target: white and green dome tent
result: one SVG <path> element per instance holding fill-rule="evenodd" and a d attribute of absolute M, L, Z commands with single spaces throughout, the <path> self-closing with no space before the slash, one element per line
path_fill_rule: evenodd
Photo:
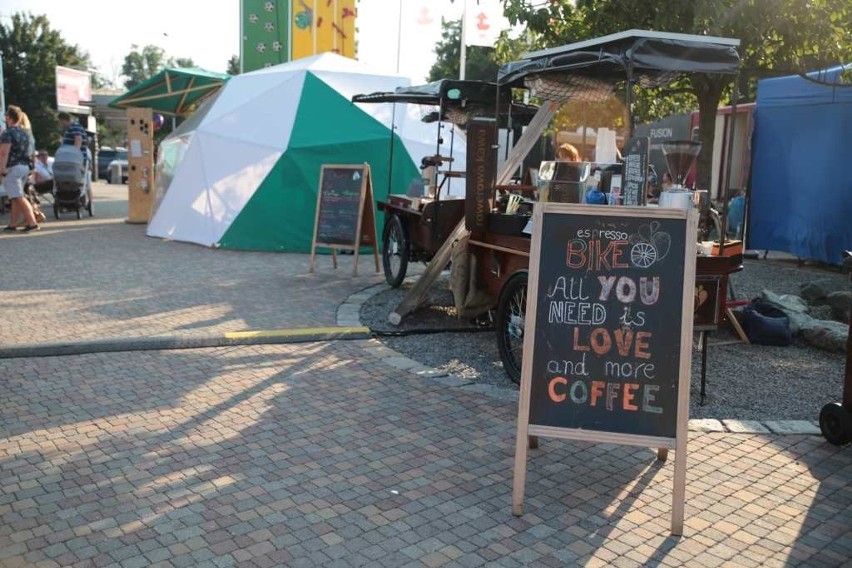
<path fill-rule="evenodd" d="M 382 75 L 354 60 L 328 53 L 232 77 L 222 88 L 159 146 L 157 194 L 147 235 L 232 249 L 309 252 L 311 243 L 321 164 L 370 163 L 376 201 L 386 198 L 390 181 L 393 193 L 404 193 L 413 179 L 420 177 L 420 158 L 437 153 L 438 125 L 420 120 L 426 109 L 413 105 L 357 104 L 350 102 L 353 95 L 388 90 L 409 84 L 407 77 Z M 450 134 L 451 125 L 444 124 L 442 154 L 449 155 L 449 139 L 453 135 L 453 169 L 464 169 L 466 144 L 462 133 Z"/>

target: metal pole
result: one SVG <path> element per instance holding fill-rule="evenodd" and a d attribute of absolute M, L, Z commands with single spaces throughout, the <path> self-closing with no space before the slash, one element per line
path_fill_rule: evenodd
<path fill-rule="evenodd" d="M 5 83 L 3 71 L 3 54 L 0 50 L 0 110 L 2 110 L 2 116 L 5 116 L 6 111 L 5 92 Z"/>
<path fill-rule="evenodd" d="M 739 73 L 735 76 L 732 93 L 732 100 L 730 118 L 730 126 L 728 134 L 728 143 L 724 182 L 723 184 L 724 190 L 722 198 L 723 202 L 722 211 L 720 243 L 720 253 L 723 254 L 728 222 L 728 200 L 730 189 L 730 177 L 732 169 L 732 163 L 734 140 L 734 135 L 736 128 L 736 123 L 737 101 L 739 97 L 738 85 Z"/>
<path fill-rule="evenodd" d="M 398 17 L 398 25 L 397 29 L 398 31 L 397 44 L 396 67 L 396 73 L 399 74 L 400 72 L 401 47 L 402 21 L 402 0 L 400 0 L 399 4 Z"/>
<path fill-rule="evenodd" d="M 460 71 L 459 76 L 460 80 L 465 80 L 466 56 L 466 39 L 467 13 L 467 0 L 464 0 L 463 5 L 463 11 L 461 23 L 460 52 Z"/>

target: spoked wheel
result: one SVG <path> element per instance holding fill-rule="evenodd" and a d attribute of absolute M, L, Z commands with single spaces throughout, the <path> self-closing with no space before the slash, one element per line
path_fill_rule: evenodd
<path fill-rule="evenodd" d="M 398 215 L 390 215 L 385 225 L 382 238 L 383 251 L 382 255 L 384 274 L 387 282 L 390 286 L 395 288 L 401 285 L 405 277 L 409 258 L 410 244 L 406 229 Z"/>
<path fill-rule="evenodd" d="M 498 349 L 505 370 L 510 379 L 516 384 L 520 384 L 525 324 L 526 300 L 528 275 L 525 271 L 511 277 L 502 289 L 498 302 L 496 326 Z"/>
<path fill-rule="evenodd" d="M 830 403 L 823 406 L 820 413 L 819 420 L 821 432 L 823 436 L 829 443 L 840 446 L 852 443 L 852 409 L 847 408 L 838 403 Z"/>

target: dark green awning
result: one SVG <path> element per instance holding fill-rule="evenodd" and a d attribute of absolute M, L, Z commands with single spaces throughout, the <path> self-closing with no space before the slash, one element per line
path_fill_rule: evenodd
<path fill-rule="evenodd" d="M 217 91 L 230 76 L 224 73 L 211 72 L 200 68 L 167 68 L 110 102 L 108 106 L 116 108 L 127 108 L 132 107 L 149 108 L 161 114 L 173 116 L 183 116 L 191 113 L 197 104 Z"/>

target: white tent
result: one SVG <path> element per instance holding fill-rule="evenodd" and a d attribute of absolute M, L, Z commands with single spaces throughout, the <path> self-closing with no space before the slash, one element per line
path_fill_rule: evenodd
<path fill-rule="evenodd" d="M 370 163 L 376 199 L 384 199 L 389 192 L 403 194 L 413 179 L 420 177 L 420 158 L 437 153 L 438 126 L 420 121 L 426 109 L 414 105 L 354 104 L 350 99 L 355 94 L 389 90 L 409 83 L 405 77 L 383 75 L 354 60 L 328 53 L 232 77 L 219 93 L 160 145 L 158 164 L 158 193 L 147 235 L 229 248 L 305 252 L 310 249 L 319 175 L 322 164 Z M 449 140 L 453 138 L 453 168 L 462 170 L 465 162 L 465 139 L 448 124 L 444 125 L 441 155 L 450 155 Z M 455 191 L 463 191 L 461 184 L 454 185 Z"/>

